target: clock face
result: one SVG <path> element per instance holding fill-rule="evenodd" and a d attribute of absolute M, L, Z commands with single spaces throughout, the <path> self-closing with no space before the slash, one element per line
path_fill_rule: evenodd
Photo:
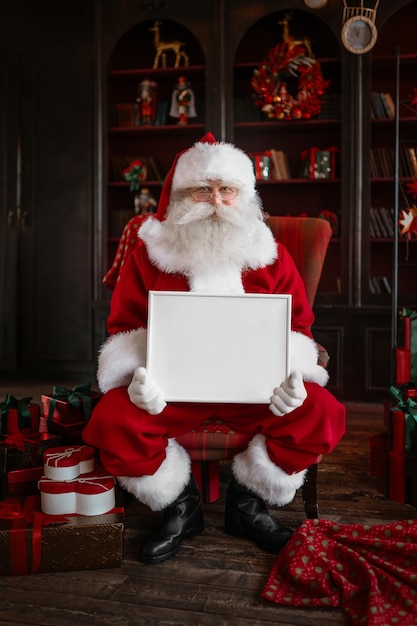
<path fill-rule="evenodd" d="M 357 54 L 363 54 L 369 51 L 375 44 L 377 36 L 377 32 L 374 22 L 363 16 L 356 16 L 349 19 L 343 26 L 341 35 L 344 46 L 351 52 Z"/>
<path fill-rule="evenodd" d="M 323 8 L 327 3 L 328 0 L 304 0 L 305 5 L 310 8 L 315 9 Z"/>

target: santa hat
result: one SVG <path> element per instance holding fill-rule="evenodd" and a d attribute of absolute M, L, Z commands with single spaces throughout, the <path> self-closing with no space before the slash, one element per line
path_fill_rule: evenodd
<path fill-rule="evenodd" d="M 256 180 L 253 166 L 251 160 L 243 151 L 229 143 L 218 142 L 211 133 L 207 133 L 200 141 L 195 143 L 192 147 L 181 152 L 177 155 L 165 180 L 161 194 L 156 217 L 160 220 L 165 219 L 166 210 L 170 200 L 171 192 L 204 185 L 209 180 L 220 180 L 237 187 L 241 193 L 255 194 L 255 188 Z"/>

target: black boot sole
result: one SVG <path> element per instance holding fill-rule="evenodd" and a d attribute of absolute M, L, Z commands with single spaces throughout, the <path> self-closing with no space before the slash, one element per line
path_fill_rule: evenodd
<path fill-rule="evenodd" d="M 225 533 L 231 536 L 238 538 L 247 539 L 253 542 L 260 549 L 271 554 L 277 555 L 281 551 L 288 541 L 291 535 L 290 534 L 278 544 L 271 545 L 271 544 L 263 542 L 261 538 L 257 537 L 252 528 L 244 528 L 239 522 L 235 523 L 232 520 L 226 521 L 224 528 Z"/>
<path fill-rule="evenodd" d="M 201 518 L 198 519 L 193 526 L 186 531 L 183 535 L 180 542 L 170 551 L 154 557 L 152 557 L 145 555 L 140 552 L 140 561 L 145 564 L 149 565 L 158 564 L 170 559 L 171 558 L 176 555 L 180 548 L 184 539 L 191 539 L 196 536 L 200 534 L 204 531 L 205 527 L 204 521 L 201 509 Z"/>

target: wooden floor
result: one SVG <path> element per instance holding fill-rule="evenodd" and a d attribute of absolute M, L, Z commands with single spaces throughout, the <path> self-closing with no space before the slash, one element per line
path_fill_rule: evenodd
<path fill-rule="evenodd" d="M 176 557 L 157 566 L 145 566 L 137 561 L 137 551 L 141 540 L 151 529 L 159 516 L 138 503 L 127 507 L 125 518 L 125 540 L 123 566 L 115 569 L 14 577 L 0 577 L 0 625 L 12 624 L 19 625 L 29 624 L 59 626 L 89 625 L 157 626 L 258 626 L 270 624 L 334 626 L 351 623 L 340 609 L 308 609 L 284 607 L 259 599 L 276 557 L 262 552 L 249 542 L 227 536 L 223 532 L 224 495 L 231 467 L 226 462 L 222 467 L 221 498 L 215 504 L 205 505 L 206 531 L 198 537 L 185 541 Z M 369 476 L 369 435 L 383 430 L 382 406 L 349 404 L 346 435 L 336 450 L 324 459 L 319 468 L 319 502 L 321 518 L 346 523 L 365 523 L 378 524 L 417 517 L 417 508 L 386 500 L 383 481 Z M 283 523 L 295 529 L 305 519 L 301 497 L 298 493 L 293 503 L 272 513 Z M 36 402 L 39 389 L 15 389 L 9 385 L 6 389 L 0 385 L 0 400 L 7 393 L 33 395 Z"/>

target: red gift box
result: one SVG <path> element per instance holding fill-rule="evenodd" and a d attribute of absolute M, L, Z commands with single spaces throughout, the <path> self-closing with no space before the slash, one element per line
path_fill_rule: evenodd
<path fill-rule="evenodd" d="M 103 568 L 120 567 L 122 563 L 123 521 L 123 509 L 115 509 L 104 514 L 91 517 L 77 516 L 53 516 L 41 513 L 39 508 L 40 500 L 39 496 L 31 496 L 21 501 L 17 499 L 10 499 L 0 503 L 0 575 L 19 575 L 24 574 L 98 569 Z"/>
<path fill-rule="evenodd" d="M 41 478 L 38 484 L 41 494 L 41 508 L 42 512 L 52 515 L 79 514 L 86 516 L 99 515 L 107 512 L 115 507 L 115 479 L 100 469 L 87 474 L 83 474 L 71 480 L 51 480 L 45 477 Z"/>
<path fill-rule="evenodd" d="M 7 434 L 14 434 L 20 431 L 35 433 L 39 430 L 40 414 L 40 405 L 31 402 L 31 398 L 26 398 L 18 399 L 11 395 L 7 395 L 5 401 L 0 404 L 1 413 L 0 422 L 0 433 L 3 437 Z"/>
<path fill-rule="evenodd" d="M 370 450 L 370 475 L 380 478 L 387 478 L 388 474 L 388 432 L 382 432 L 371 436 L 369 440 Z"/>
<path fill-rule="evenodd" d="M 389 499 L 397 502 L 404 503 L 407 501 L 406 458 L 405 452 L 401 454 L 390 450 L 389 455 L 389 486 L 388 495 Z"/>
<path fill-rule="evenodd" d="M 43 417 L 47 419 L 49 432 L 51 432 L 49 426 L 53 423 L 64 424 L 66 425 L 88 421 L 92 410 L 102 396 L 101 392 L 91 391 L 89 385 L 80 385 L 69 389 L 62 387 L 54 387 L 51 395 L 41 394 L 41 402 L 43 410 Z"/>
<path fill-rule="evenodd" d="M 51 448 L 44 452 L 43 458 L 44 460 L 44 474 L 46 478 L 53 480 L 70 480 L 75 478 L 81 474 L 85 474 L 93 471 L 95 463 L 94 458 L 95 452 L 94 448 L 86 445 L 75 447 L 68 447 L 62 446 L 55 448 Z"/>
<path fill-rule="evenodd" d="M 9 496 L 24 496 L 39 495 L 38 483 L 44 472 L 44 466 L 38 466 L 40 467 L 29 468 L 11 471 L 7 474 L 8 488 L 8 492 Z"/>
<path fill-rule="evenodd" d="M 49 425 L 46 418 L 42 417 L 40 419 L 40 432 L 47 432 L 58 435 L 61 439 L 62 443 L 69 445 L 83 445 L 84 443 L 82 433 L 87 423 L 86 421 L 77 422 L 68 424 L 52 421 Z"/>

